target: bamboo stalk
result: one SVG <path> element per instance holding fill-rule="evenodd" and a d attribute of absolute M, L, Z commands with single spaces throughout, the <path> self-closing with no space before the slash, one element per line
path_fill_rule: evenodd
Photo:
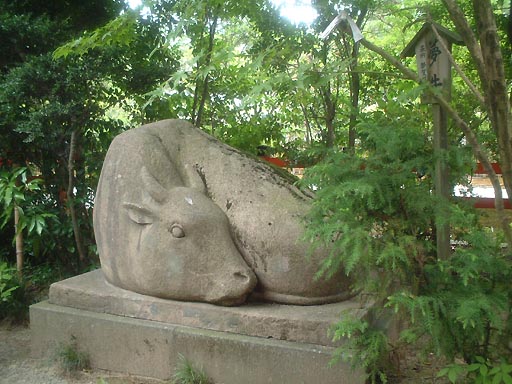
<path fill-rule="evenodd" d="M 16 204 L 14 207 L 14 222 L 15 238 L 16 260 L 17 272 L 19 277 L 21 278 L 23 274 L 24 255 L 23 240 L 23 233 L 19 228 L 20 215 L 19 208 Z"/>

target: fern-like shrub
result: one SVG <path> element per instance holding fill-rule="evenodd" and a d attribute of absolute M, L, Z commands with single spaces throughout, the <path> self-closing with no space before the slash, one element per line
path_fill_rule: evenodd
<path fill-rule="evenodd" d="M 319 278 L 330 277 L 340 267 L 354 279 L 354 288 L 373 303 L 370 317 L 342 319 L 334 328 L 334 339 L 346 339 L 339 356 L 350 356 L 354 365 L 365 368 L 371 382 L 385 382 L 390 372 L 390 356 L 404 345 L 421 345 L 426 351 L 434 351 L 450 361 L 464 361 L 464 365 L 475 364 L 477 357 L 498 365 L 511 360 L 511 288 L 512 282 L 510 249 L 501 247 L 499 236 L 479 226 L 477 213 L 460 199 L 440 200 L 433 191 L 433 165 L 435 161 L 428 129 L 414 116 L 407 118 L 388 109 L 387 113 L 375 112 L 358 126 L 362 145 L 353 153 L 333 151 L 325 156 L 322 162 L 306 171 L 304 184 L 317 186 L 317 197 L 307 220 L 307 238 L 313 246 L 327 246 L 331 249 L 318 274 Z M 450 164 L 453 185 L 465 181 L 463 176 L 471 172 L 472 159 L 467 156 L 467 150 L 458 146 L 440 155 Z M 452 240 L 458 243 L 447 260 L 437 260 L 435 228 L 448 220 L 450 224 Z M 389 324 L 400 325 L 399 337 L 390 337 Z"/>

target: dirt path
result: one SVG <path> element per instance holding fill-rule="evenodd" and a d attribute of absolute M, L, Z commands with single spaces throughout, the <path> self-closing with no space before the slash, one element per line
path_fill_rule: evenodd
<path fill-rule="evenodd" d="M 161 384 L 165 382 L 155 380 L 145 379 L 128 376 L 122 376 L 103 371 L 79 372 L 72 376 L 64 372 L 59 368 L 54 356 L 49 356 L 44 359 L 34 359 L 30 357 L 30 328 L 19 326 L 0 325 L 0 384 Z"/>

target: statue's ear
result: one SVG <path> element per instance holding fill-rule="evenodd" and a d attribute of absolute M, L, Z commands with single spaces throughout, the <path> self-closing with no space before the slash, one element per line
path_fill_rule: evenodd
<path fill-rule="evenodd" d="M 129 218 L 133 221 L 138 224 L 144 225 L 153 223 L 155 218 L 154 212 L 148 208 L 131 203 L 126 203 L 126 202 L 122 204 L 127 211 Z"/>
<path fill-rule="evenodd" d="M 157 202 L 162 203 L 166 201 L 168 197 L 168 192 L 161 184 L 149 171 L 144 165 L 141 169 L 141 173 L 142 183 L 144 190 Z"/>
<path fill-rule="evenodd" d="M 191 188 L 203 194 L 207 194 L 207 189 L 205 177 L 201 169 L 198 164 L 192 165 L 185 163 L 183 166 L 186 185 Z"/>

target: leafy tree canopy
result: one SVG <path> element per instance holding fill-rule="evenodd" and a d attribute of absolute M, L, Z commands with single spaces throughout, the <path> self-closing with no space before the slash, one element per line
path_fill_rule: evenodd
<path fill-rule="evenodd" d="M 476 368 L 495 372 L 495 381 L 507 375 L 508 364 L 497 366 L 499 358 L 510 359 L 510 349 L 502 341 L 510 337 L 510 252 L 499 247 L 500 242 L 512 242 L 512 232 L 504 208 L 499 180 L 490 162 L 501 162 L 505 187 L 512 197 L 512 120 L 510 109 L 512 69 L 510 35 L 510 1 L 500 0 L 400 0 L 312 1 L 319 17 L 310 25 L 294 25 L 281 17 L 271 1 L 153 0 L 131 11 L 123 3 L 108 1 L 64 2 L 0 1 L 0 37 L 5 53 L 0 60 L 0 151 L 20 164 L 29 163 L 43 175 L 46 203 L 57 210 L 60 228 L 47 238 L 65 237 L 68 256 L 80 246 L 75 234 L 82 232 L 82 242 L 90 256 L 94 253 L 89 213 L 92 195 L 104 152 L 114 134 L 129 126 L 169 117 L 186 119 L 227 143 L 254 153 L 263 143 L 296 164 L 309 165 L 307 183 L 320 189 L 307 226 L 311 242 L 327 244 L 334 250 L 319 274 L 328 275 L 338 266 L 357 276 L 358 287 L 390 312 L 378 315 L 405 318 L 408 325 L 399 340 L 391 340 L 370 320 L 343 322 L 336 327 L 337 337 L 356 334 L 351 345 L 362 353 L 354 354 L 375 379 L 383 379 L 387 363 L 383 357 L 392 348 L 428 338 L 428 346 L 450 358 L 462 358 L 472 369 L 465 374 L 472 379 Z M 399 58 L 400 53 L 425 22 L 435 21 L 462 35 L 465 47 L 453 47 L 454 72 L 451 101 L 417 76 L 414 58 Z M 457 184 L 466 185 L 477 160 L 482 163 L 494 185 L 502 234 L 490 233 L 480 226 L 477 212 L 452 196 L 445 200 L 432 194 L 436 160 L 450 165 L 449 190 Z M 419 102 L 425 91 L 449 114 L 448 147 L 439 153 L 434 150 L 430 107 Z M 452 251 L 446 260 L 437 260 L 435 228 L 449 223 L 453 238 L 466 246 Z M 348 23 L 342 21 L 325 40 L 318 36 L 341 11 L 345 11 L 364 36 L 355 43 Z M 451 380 L 455 374 L 460 367 L 445 371 Z"/>

